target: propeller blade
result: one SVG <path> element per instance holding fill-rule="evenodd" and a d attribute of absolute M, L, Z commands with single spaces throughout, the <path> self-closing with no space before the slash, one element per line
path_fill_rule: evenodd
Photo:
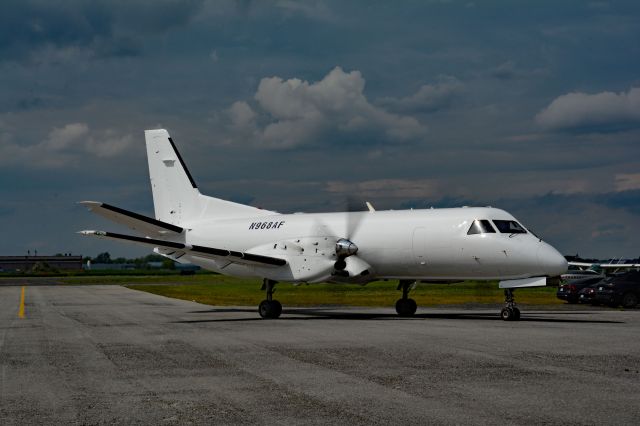
<path fill-rule="evenodd" d="M 347 213 L 346 224 L 346 233 L 345 238 L 351 240 L 354 236 L 362 223 L 362 221 L 366 216 L 368 210 L 366 202 L 354 196 L 348 196 L 346 202 L 346 209 Z"/>

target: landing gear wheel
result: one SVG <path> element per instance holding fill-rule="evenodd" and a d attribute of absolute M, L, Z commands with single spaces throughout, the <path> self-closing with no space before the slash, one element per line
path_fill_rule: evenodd
<path fill-rule="evenodd" d="M 271 302 L 273 306 L 274 310 L 275 317 L 273 318 L 279 318 L 282 312 L 282 307 L 281 303 L 277 300 L 272 300 Z"/>
<path fill-rule="evenodd" d="M 516 307 L 513 293 L 512 289 L 507 288 L 504 292 L 505 298 L 505 307 L 501 309 L 500 315 L 502 320 L 509 321 L 516 321 L 520 319 L 520 310 Z"/>
<path fill-rule="evenodd" d="M 504 307 L 506 308 L 502 308 L 500 315 L 501 315 L 501 319 L 506 321 L 510 321 L 514 319 L 515 314 L 512 308 Z"/>
<path fill-rule="evenodd" d="M 517 321 L 518 320 L 520 319 L 520 310 L 516 307 L 511 308 L 513 309 L 514 316 L 513 320 Z"/>
<path fill-rule="evenodd" d="M 395 306 L 397 314 L 401 317 L 412 317 L 415 313 L 417 309 L 417 304 L 415 300 L 408 297 L 410 291 L 415 285 L 415 281 L 407 280 L 400 280 L 399 284 L 397 289 L 402 291 L 402 298 L 397 301 Z"/>
<path fill-rule="evenodd" d="M 266 291 L 266 300 L 263 300 L 258 307 L 258 311 L 261 317 L 267 319 L 276 319 L 281 315 L 282 311 L 282 307 L 281 303 L 273 298 L 274 288 L 277 282 L 269 279 L 264 279 L 262 289 Z"/>
<path fill-rule="evenodd" d="M 275 300 L 264 300 L 260 303 L 258 311 L 261 317 L 267 319 L 273 319 L 278 318 L 281 314 L 282 310 L 282 306 L 279 301 Z"/>
<path fill-rule="evenodd" d="M 397 314 L 401 317 L 410 317 L 414 315 L 417 309 L 417 304 L 414 299 L 408 298 L 406 299 L 400 299 L 397 301 L 395 306 Z"/>

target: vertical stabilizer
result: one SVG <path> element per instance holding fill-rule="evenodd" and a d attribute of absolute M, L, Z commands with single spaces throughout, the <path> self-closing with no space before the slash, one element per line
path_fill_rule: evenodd
<path fill-rule="evenodd" d="M 167 131 L 163 129 L 145 130 L 145 136 L 150 177 L 156 218 L 172 224 L 179 224 L 188 219 L 195 216 L 199 213 L 199 192 L 196 184 Z"/>
<path fill-rule="evenodd" d="M 179 225 L 189 221 L 212 218 L 254 216 L 274 213 L 268 211 L 211 197 L 201 195 L 194 180 L 166 129 L 156 129 L 154 130 L 145 130 L 145 136 L 150 178 L 156 219 L 172 224 Z"/>

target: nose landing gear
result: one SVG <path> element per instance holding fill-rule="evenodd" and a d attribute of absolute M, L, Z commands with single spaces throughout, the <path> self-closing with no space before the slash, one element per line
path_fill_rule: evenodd
<path fill-rule="evenodd" d="M 516 321 L 520 319 L 520 310 L 516 306 L 514 297 L 513 290 L 509 288 L 504 290 L 505 300 L 505 307 L 501 311 L 500 315 L 502 320 L 509 321 Z"/>
<path fill-rule="evenodd" d="M 273 299 L 273 295 L 277 281 L 270 280 L 265 278 L 263 281 L 263 284 L 261 290 L 266 290 L 266 300 L 263 300 L 259 305 L 258 311 L 261 317 L 267 319 L 274 319 L 278 318 L 281 314 L 282 310 L 282 306 L 280 302 Z"/>
<path fill-rule="evenodd" d="M 410 317 L 414 315 L 417 309 L 417 304 L 415 300 L 408 297 L 409 292 L 412 288 L 414 281 L 406 280 L 401 280 L 398 286 L 398 290 L 402 290 L 402 298 L 397 301 L 395 306 L 397 314 L 401 317 Z"/>

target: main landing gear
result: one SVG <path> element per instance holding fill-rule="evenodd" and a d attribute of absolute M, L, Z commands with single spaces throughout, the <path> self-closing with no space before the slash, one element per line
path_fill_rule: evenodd
<path fill-rule="evenodd" d="M 505 300 L 505 307 L 502 309 L 500 314 L 502 319 L 506 321 L 516 321 L 520 319 L 520 310 L 516 306 L 512 289 L 508 288 L 504 290 Z"/>
<path fill-rule="evenodd" d="M 406 280 L 400 280 L 397 290 L 402 290 L 402 298 L 397 301 L 395 306 L 397 314 L 401 317 L 410 317 L 414 315 L 417 309 L 417 304 L 415 300 L 408 297 L 409 292 L 412 288 L 414 281 Z"/>
<path fill-rule="evenodd" d="M 266 300 L 263 300 L 259 305 L 258 311 L 261 317 L 267 319 L 273 319 L 277 318 L 281 315 L 282 311 L 282 306 L 280 302 L 273 299 L 274 288 L 277 282 L 277 281 L 270 280 L 265 278 L 261 289 L 266 291 Z"/>

